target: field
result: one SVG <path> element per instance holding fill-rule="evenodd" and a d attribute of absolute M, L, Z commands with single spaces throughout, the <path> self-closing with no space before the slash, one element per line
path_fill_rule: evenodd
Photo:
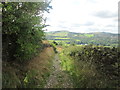
<path fill-rule="evenodd" d="M 117 47 L 118 45 L 118 35 L 116 34 L 106 33 L 102 32 L 94 33 L 77 33 L 65 31 L 56 31 L 54 32 L 46 32 L 46 36 L 47 40 L 51 41 L 55 41 L 59 44 L 67 44 L 69 46 L 70 44 L 83 45 L 91 44 L 98 45 L 106 46 Z"/>

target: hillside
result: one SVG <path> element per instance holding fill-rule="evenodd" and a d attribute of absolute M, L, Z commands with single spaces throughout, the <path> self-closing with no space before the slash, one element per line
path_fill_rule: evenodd
<path fill-rule="evenodd" d="M 115 34 L 103 32 L 88 33 L 78 33 L 66 31 L 55 31 L 51 32 L 46 32 L 46 38 L 51 41 L 55 40 L 55 41 L 59 43 L 64 42 L 67 44 L 74 44 L 72 43 L 80 45 L 83 44 L 90 44 L 101 45 L 108 46 L 112 46 L 116 47 L 118 44 L 118 34 Z"/>

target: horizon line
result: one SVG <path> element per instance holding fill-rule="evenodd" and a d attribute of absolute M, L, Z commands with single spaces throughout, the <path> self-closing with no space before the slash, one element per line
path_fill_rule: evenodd
<path fill-rule="evenodd" d="M 120 34 L 118 31 L 118 33 L 106 32 L 100 31 L 102 32 L 98 31 L 100 32 L 78 32 L 66 30 L 57 30 L 53 31 L 44 31 L 47 32 L 53 32 L 62 31 L 60 32 L 64 31 L 77 33 L 107 33 L 116 34 Z"/>

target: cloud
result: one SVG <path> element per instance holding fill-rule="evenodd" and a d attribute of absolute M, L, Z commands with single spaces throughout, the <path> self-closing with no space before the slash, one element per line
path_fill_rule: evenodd
<path fill-rule="evenodd" d="M 97 0 L 85 0 L 88 2 L 93 3 L 97 3 Z"/>
<path fill-rule="evenodd" d="M 113 12 L 115 13 L 108 11 L 100 11 L 94 14 L 96 17 L 105 18 L 111 18 L 118 17 L 117 13 Z"/>
<path fill-rule="evenodd" d="M 61 25 L 56 26 L 62 29 L 67 29 L 68 31 L 69 28 L 67 26 Z"/>
<path fill-rule="evenodd" d="M 118 22 L 118 14 L 117 16 L 118 8 L 118 0 L 103 0 L 105 1 L 99 0 L 53 0 L 51 4 L 53 7 L 53 8 L 48 15 L 47 13 L 46 16 L 48 18 L 46 24 L 50 25 L 49 27 L 45 27 L 50 31 L 65 30 L 77 32 L 96 32 L 94 31 L 98 32 L 100 31 L 103 32 L 103 31 L 110 32 L 115 32 L 115 34 L 118 30 L 117 26 Z"/>
<path fill-rule="evenodd" d="M 94 25 L 94 22 L 88 22 L 81 24 L 75 23 L 71 23 L 71 27 L 77 27 L 86 26 L 90 26 Z"/>
<path fill-rule="evenodd" d="M 82 24 L 74 23 L 72 24 L 71 22 L 71 27 L 80 27 L 81 25 Z"/>
<path fill-rule="evenodd" d="M 112 25 L 108 25 L 105 27 L 116 27 L 118 26 Z"/>
<path fill-rule="evenodd" d="M 91 26 L 94 25 L 94 22 L 88 22 L 83 25 L 87 26 Z"/>

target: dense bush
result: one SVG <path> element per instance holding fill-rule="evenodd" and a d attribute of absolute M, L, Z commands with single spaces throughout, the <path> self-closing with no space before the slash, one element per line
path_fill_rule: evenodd
<path fill-rule="evenodd" d="M 118 48 L 114 48 L 114 47 L 111 48 L 99 46 L 87 45 L 88 46 L 84 46 L 76 47 L 78 46 L 73 47 L 75 46 L 69 47 L 69 48 L 64 50 L 64 54 L 66 54 L 76 60 L 77 63 L 82 63 L 86 64 L 84 65 L 83 66 L 85 66 L 86 67 L 87 65 L 87 69 L 89 66 L 89 70 L 88 71 L 92 70 L 91 69 L 91 67 L 96 67 L 94 68 L 98 71 L 94 73 L 97 73 L 95 74 L 100 73 L 98 74 L 103 75 L 103 78 L 101 75 L 101 79 L 105 78 L 106 80 L 110 80 L 112 81 L 107 83 L 112 83 L 111 86 L 111 87 L 115 87 L 119 86 L 120 87 L 118 82 L 120 81 L 119 77 L 120 67 L 119 69 L 120 65 L 120 59 L 118 55 L 120 54 L 120 50 L 119 52 Z M 80 66 L 78 67 L 83 67 L 82 66 L 81 64 L 80 64 L 81 66 Z M 85 72 L 87 72 L 86 70 L 85 68 Z M 83 71 L 79 71 L 80 73 Z M 106 85 L 110 87 L 108 84 Z M 76 66 L 77 68 L 78 66 Z M 98 80 L 99 82 L 99 79 Z"/>
<path fill-rule="evenodd" d="M 56 48 L 56 45 L 58 45 L 57 42 L 53 41 L 51 44 L 51 45 L 53 48 L 55 53 L 59 53 L 58 52 Z"/>
<path fill-rule="evenodd" d="M 69 55 L 74 57 L 78 60 L 82 60 L 87 62 L 91 62 L 90 63 L 95 65 L 96 67 L 96 69 L 105 74 L 111 78 L 112 78 L 111 76 L 119 77 L 117 76 L 119 76 L 118 71 L 118 66 L 120 62 L 120 58 L 118 56 L 120 53 L 117 49 L 117 48 L 112 47 L 114 48 L 100 47 L 90 46 L 86 46 L 82 48 L 81 47 L 81 51 L 80 49 L 72 51 L 71 50 L 71 54 L 70 52 Z"/>
<path fill-rule="evenodd" d="M 50 7 L 48 2 L 3 2 L 1 3 L 2 7 L 2 34 L 3 40 L 2 44 L 3 48 L 3 60 L 11 61 L 12 60 L 19 59 L 19 61 L 23 61 L 31 59 L 34 55 L 36 55 L 38 51 L 42 48 L 42 44 L 41 41 L 44 37 L 44 35 L 43 28 L 45 27 L 43 15 L 43 12 L 46 11 L 48 12 Z"/>

